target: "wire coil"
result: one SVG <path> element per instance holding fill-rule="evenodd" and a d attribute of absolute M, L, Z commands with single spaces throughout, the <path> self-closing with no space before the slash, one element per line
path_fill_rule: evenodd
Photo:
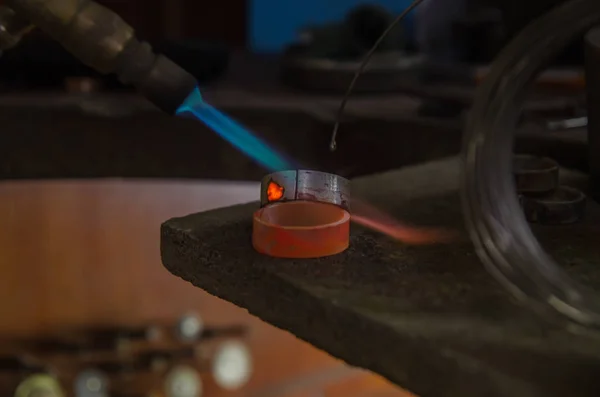
<path fill-rule="evenodd" d="M 518 297 L 545 313 L 559 313 L 571 320 L 587 326 L 600 326 L 600 297 L 577 283 L 544 251 L 529 227 L 519 206 L 511 171 L 515 128 L 526 91 L 539 71 L 570 43 L 579 37 L 596 24 L 600 24 L 600 2 L 596 0 L 572 0 L 555 8 L 526 27 L 501 53 L 492 66 L 490 73 L 477 93 L 464 137 L 462 159 L 462 171 L 461 192 L 466 224 L 479 256 L 491 273 Z"/>

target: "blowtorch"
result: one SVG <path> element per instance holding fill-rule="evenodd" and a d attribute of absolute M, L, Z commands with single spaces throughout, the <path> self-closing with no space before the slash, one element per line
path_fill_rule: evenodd
<path fill-rule="evenodd" d="M 64 48 L 86 65 L 103 74 L 115 73 L 122 83 L 135 87 L 139 92 L 160 109 L 169 114 L 174 114 L 178 108 L 196 87 L 197 81 L 192 75 L 163 55 L 155 54 L 148 43 L 139 41 L 135 36 L 134 29 L 115 13 L 109 9 L 91 0 L 6 0 L 0 8 L 0 52 L 16 46 L 23 36 L 34 27 L 39 28 L 61 44 Z"/>

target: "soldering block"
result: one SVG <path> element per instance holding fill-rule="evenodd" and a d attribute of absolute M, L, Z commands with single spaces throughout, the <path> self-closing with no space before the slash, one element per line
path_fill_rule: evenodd
<path fill-rule="evenodd" d="M 501 397 L 597 396 L 600 392 L 600 339 L 586 333 L 576 332 L 567 326 L 547 323 L 516 301 L 485 271 L 463 229 L 457 190 L 459 165 L 454 158 L 353 181 L 352 192 L 404 220 L 421 225 L 449 226 L 462 231 L 463 239 L 453 244 L 433 246 L 407 246 L 359 227 L 353 227 L 350 248 L 340 255 L 316 260 L 280 260 L 260 255 L 251 247 L 252 214 L 258 203 L 235 206 L 169 220 L 161 226 L 162 261 L 169 271 L 214 295 L 240 306 L 267 322 L 290 332 L 352 365 L 366 368 L 423 397 Z M 600 221 L 600 208 L 590 202 L 584 222 L 574 225 L 540 228 L 536 232 L 543 244 L 585 282 L 595 285 L 600 284 L 600 270 L 593 263 L 600 263 L 597 243 Z M 577 174 L 561 172 L 566 177 L 572 177 L 571 184 L 581 182 Z"/>

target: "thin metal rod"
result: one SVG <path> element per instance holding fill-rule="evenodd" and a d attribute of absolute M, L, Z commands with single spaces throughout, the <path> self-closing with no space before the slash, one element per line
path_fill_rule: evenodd
<path fill-rule="evenodd" d="M 330 143 L 330 150 L 332 151 L 336 150 L 337 146 L 336 139 L 341 119 L 348 100 L 359 77 L 363 72 L 372 57 L 377 50 L 379 46 L 392 30 L 414 9 L 425 0 L 414 0 L 402 13 L 398 15 L 394 21 L 390 24 L 373 45 L 366 55 L 359 66 L 352 79 L 342 100 L 338 109 Z"/>

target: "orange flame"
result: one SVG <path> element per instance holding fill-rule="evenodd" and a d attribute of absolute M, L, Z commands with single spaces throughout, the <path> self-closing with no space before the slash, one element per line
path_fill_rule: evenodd
<path fill-rule="evenodd" d="M 282 199 L 283 198 L 285 189 L 274 181 L 270 181 L 267 187 L 267 198 L 269 202 L 277 201 Z"/>
<path fill-rule="evenodd" d="M 396 240 L 413 245 L 425 245 L 454 242 L 458 237 L 458 234 L 454 231 L 440 228 L 418 227 L 403 224 L 390 215 L 364 202 L 353 199 L 351 204 L 352 208 L 352 220 L 356 223 L 381 233 Z"/>

